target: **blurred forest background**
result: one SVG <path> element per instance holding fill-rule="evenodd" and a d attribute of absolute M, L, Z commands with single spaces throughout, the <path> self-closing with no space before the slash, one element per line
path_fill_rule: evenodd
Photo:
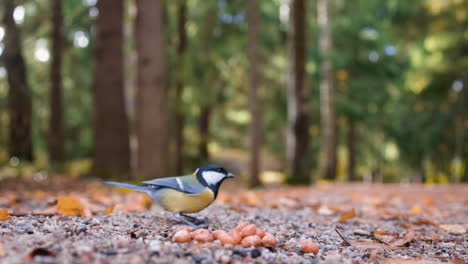
<path fill-rule="evenodd" d="M 51 173 L 61 173 L 74 177 L 91 174 L 99 177 L 136 179 L 162 177 L 191 172 L 202 163 L 219 163 L 243 175 L 250 186 L 260 185 L 260 180 L 268 182 L 286 180 L 293 183 L 306 183 L 319 180 L 440 183 L 468 181 L 468 0 L 285 0 L 258 1 L 224 0 L 211 1 L 193 0 L 1 0 L 0 9 L 0 178 L 20 176 L 43 180 Z"/>

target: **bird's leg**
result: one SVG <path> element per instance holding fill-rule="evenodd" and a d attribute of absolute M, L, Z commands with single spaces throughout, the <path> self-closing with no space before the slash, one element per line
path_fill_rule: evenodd
<path fill-rule="evenodd" d="M 191 220 L 192 221 L 202 223 L 207 223 L 210 221 L 206 218 L 198 218 L 184 214 L 185 213 L 180 213 L 182 216 L 187 218 Z"/>
<path fill-rule="evenodd" d="M 177 213 L 176 216 L 177 218 L 186 224 L 196 228 L 198 228 L 204 225 L 207 221 L 205 220 L 201 220 L 194 217 L 189 216 L 182 213 Z"/>

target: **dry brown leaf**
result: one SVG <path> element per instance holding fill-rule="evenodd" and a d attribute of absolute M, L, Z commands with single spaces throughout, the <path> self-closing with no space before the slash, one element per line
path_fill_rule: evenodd
<path fill-rule="evenodd" d="M 439 229 L 440 228 L 450 233 L 455 234 L 462 234 L 466 233 L 466 229 L 463 225 L 459 224 L 441 224 L 443 225 L 439 225 Z"/>
<path fill-rule="evenodd" d="M 415 233 L 412 231 L 408 231 L 403 237 L 396 240 L 391 243 L 391 246 L 397 247 L 401 247 L 404 246 L 413 240 L 415 236 Z"/>
<path fill-rule="evenodd" d="M 412 222 L 412 224 L 419 225 L 431 225 L 436 226 L 437 224 L 436 222 L 426 219 L 419 219 L 417 220 Z"/>
<path fill-rule="evenodd" d="M 420 214 L 422 210 L 421 206 L 417 205 L 414 205 L 408 213 L 408 214 L 412 215 L 416 215 Z"/>
<path fill-rule="evenodd" d="M 57 212 L 62 214 L 71 215 L 80 215 L 80 216 L 84 214 L 84 207 L 80 201 L 75 198 L 67 196 L 62 196 L 64 197 L 59 197 L 57 200 Z"/>
<path fill-rule="evenodd" d="M 392 247 L 401 247 L 412 241 L 415 236 L 414 232 L 412 231 L 408 231 L 403 237 L 399 238 L 397 234 L 393 234 L 383 231 L 374 231 L 374 236 L 376 239 L 378 241 Z"/>
<path fill-rule="evenodd" d="M 326 205 L 322 205 L 318 208 L 317 212 L 319 215 L 328 216 L 335 214 L 335 211 L 330 208 L 330 207 Z"/>
<path fill-rule="evenodd" d="M 351 245 L 357 247 L 369 249 L 391 249 L 391 247 L 390 246 L 386 244 L 378 243 L 374 240 L 364 239 L 360 239 L 362 240 L 350 241 L 350 243 Z"/>
<path fill-rule="evenodd" d="M 356 213 L 354 208 L 352 208 L 352 209 L 343 214 L 338 221 L 339 222 L 344 222 L 355 217 L 356 217 Z"/>
<path fill-rule="evenodd" d="M 107 207 L 103 214 L 103 215 L 107 215 L 113 212 L 115 205 L 111 205 Z"/>
<path fill-rule="evenodd" d="M 46 257 L 54 258 L 56 255 L 57 254 L 45 248 L 35 248 L 28 254 L 27 258 L 30 260 L 35 260 L 33 259 L 37 256 Z"/>
<path fill-rule="evenodd" d="M 1 210 L 0 208 L 0 221 L 10 220 L 11 218 L 11 217 L 7 209 L 6 208 L 2 208 Z"/>

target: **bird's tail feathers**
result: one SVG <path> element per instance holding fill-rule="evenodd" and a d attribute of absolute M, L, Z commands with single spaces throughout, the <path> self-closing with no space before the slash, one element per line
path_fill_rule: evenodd
<path fill-rule="evenodd" d="M 150 191 L 150 187 L 146 186 L 142 186 L 125 183 L 115 182 L 109 181 L 105 181 L 107 182 L 102 182 L 109 185 L 111 185 L 125 188 L 130 189 L 136 190 L 144 192 L 148 192 Z"/>

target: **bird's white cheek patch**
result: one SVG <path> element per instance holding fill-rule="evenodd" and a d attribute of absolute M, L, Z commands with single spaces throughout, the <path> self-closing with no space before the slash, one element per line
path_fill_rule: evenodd
<path fill-rule="evenodd" d="M 215 185 L 221 181 L 225 176 L 224 174 L 212 171 L 205 171 L 202 176 L 209 185 Z"/>

